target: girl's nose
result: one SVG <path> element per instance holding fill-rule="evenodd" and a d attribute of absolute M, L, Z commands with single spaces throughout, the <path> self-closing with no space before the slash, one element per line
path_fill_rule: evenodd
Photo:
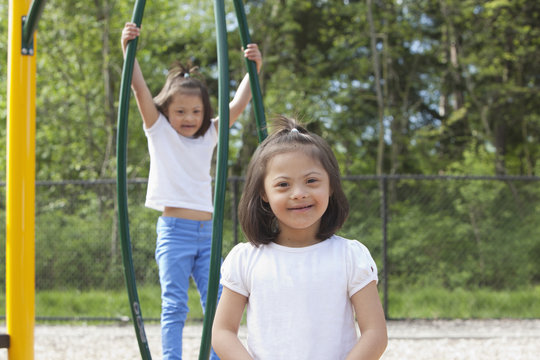
<path fill-rule="evenodd" d="M 292 199 L 302 199 L 307 197 L 308 196 L 307 193 L 303 187 L 298 187 L 294 188 L 292 193 L 291 196 Z"/>

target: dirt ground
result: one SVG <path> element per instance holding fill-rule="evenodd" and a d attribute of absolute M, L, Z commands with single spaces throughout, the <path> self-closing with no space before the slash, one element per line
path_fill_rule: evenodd
<path fill-rule="evenodd" d="M 409 320 L 388 322 L 389 344 L 382 360 L 410 359 L 421 360 L 452 360 L 456 359 L 487 360 L 532 360 L 540 359 L 540 319 L 528 320 Z M 47 325 L 37 324 L 35 328 L 35 360 L 98 359 L 130 360 L 141 359 L 132 324 L 72 326 L 70 325 Z M 197 360 L 202 328 L 202 324 L 191 324 L 184 329 L 184 359 Z M 160 359 L 160 333 L 159 324 L 144 324 L 153 359 Z M 0 349 L 0 360 L 8 359 L 7 349 Z M 245 329 L 242 328 L 240 336 L 245 340 Z M 5 326 L 0 326 L 0 332 L 6 333 Z"/>

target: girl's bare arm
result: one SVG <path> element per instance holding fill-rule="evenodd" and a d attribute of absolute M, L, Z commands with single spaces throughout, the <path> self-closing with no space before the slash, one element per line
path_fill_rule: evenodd
<path fill-rule="evenodd" d="M 238 332 L 243 313 L 247 302 L 247 298 L 223 286 L 223 290 L 218 304 L 212 330 L 212 345 L 214 350 L 222 360 L 234 359 L 235 360 L 253 360 L 247 351 L 241 342 L 238 337 Z"/>
<path fill-rule="evenodd" d="M 348 355 L 346 360 L 373 360 L 380 359 L 386 348 L 388 341 L 386 323 L 383 309 L 379 297 L 375 280 L 352 296 L 351 300 L 355 310 L 358 323 L 360 328 L 361 336 L 359 340 Z"/>
<path fill-rule="evenodd" d="M 135 59 L 133 70 L 132 81 L 131 87 L 134 93 L 137 104 L 144 123 L 145 127 L 149 128 L 157 121 L 159 114 L 154 104 L 152 95 L 144 79 L 141 69 L 137 60 Z M 140 29 L 133 23 L 126 23 L 122 32 L 121 40 L 124 57 L 126 56 L 127 43 L 140 35 Z"/>

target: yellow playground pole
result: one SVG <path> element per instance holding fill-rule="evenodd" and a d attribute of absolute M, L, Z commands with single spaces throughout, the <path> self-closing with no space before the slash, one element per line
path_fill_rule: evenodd
<path fill-rule="evenodd" d="M 10 340 L 8 358 L 14 360 L 32 360 L 34 356 L 35 292 L 35 178 L 35 98 L 36 88 L 35 83 L 36 75 L 35 42 L 32 55 L 24 55 L 22 49 L 22 20 L 29 8 L 30 0 L 9 0 L 8 65 L 7 149 L 6 204 L 6 316 L 7 330 Z"/>

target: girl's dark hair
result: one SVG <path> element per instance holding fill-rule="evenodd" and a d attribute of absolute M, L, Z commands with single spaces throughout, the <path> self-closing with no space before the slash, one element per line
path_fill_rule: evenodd
<path fill-rule="evenodd" d="M 153 99 L 156 107 L 161 113 L 165 115 L 172 98 L 175 94 L 194 95 L 200 96 L 203 104 L 203 119 L 201 127 L 194 135 L 195 138 L 204 135 L 210 126 L 213 115 L 213 110 L 210 101 L 208 90 L 203 78 L 198 71 L 198 67 L 185 66 L 176 61 L 169 70 L 166 81 L 162 89 L 157 96 Z"/>
<path fill-rule="evenodd" d="M 319 240 L 323 241 L 335 234 L 342 226 L 348 216 L 349 210 L 349 204 L 341 185 L 339 166 L 334 154 L 326 141 L 318 135 L 308 132 L 297 120 L 288 118 L 283 115 L 274 120 L 275 128 L 272 134 L 265 139 L 254 152 L 247 169 L 245 186 L 239 204 L 239 220 L 244 233 L 248 240 L 256 246 L 276 241 L 279 234 L 276 218 L 267 202 L 263 201 L 264 185 L 267 164 L 275 155 L 300 150 L 319 161 L 328 174 L 330 183 L 330 195 L 328 207 L 321 219 L 320 226 L 316 236 Z"/>

